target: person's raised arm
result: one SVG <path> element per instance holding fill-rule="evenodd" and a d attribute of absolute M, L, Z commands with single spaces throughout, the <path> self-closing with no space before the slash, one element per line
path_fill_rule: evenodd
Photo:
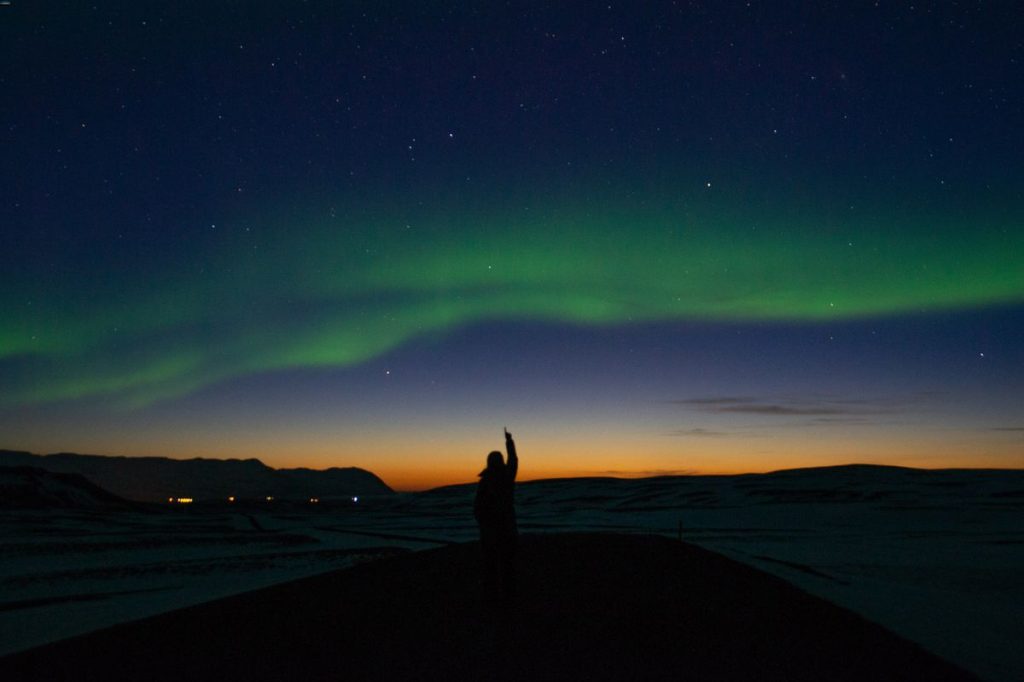
<path fill-rule="evenodd" d="M 507 465 L 510 476 L 513 481 L 516 477 L 518 468 L 518 459 L 515 444 L 511 434 L 507 431 L 507 427 L 504 432 L 507 457 Z"/>

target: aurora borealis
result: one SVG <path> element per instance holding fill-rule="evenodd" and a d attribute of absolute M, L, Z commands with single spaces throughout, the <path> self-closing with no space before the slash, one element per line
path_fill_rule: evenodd
<path fill-rule="evenodd" d="M 402 487 L 470 479 L 492 432 L 505 424 L 544 458 L 531 475 L 755 470 L 856 461 L 951 466 L 1024 466 L 1024 416 L 1017 405 L 1024 385 L 1024 201 L 1021 196 L 1021 47 L 997 9 L 850 8 L 780 13 L 767 3 L 726 10 L 668 3 L 648 7 L 410 7 L 403 3 L 242 7 L 104 5 L 61 12 L 13 4 L 4 10 L 6 130 L 4 167 L 0 347 L 0 425 L 5 447 L 181 456 L 255 456 L 277 466 L 363 465 Z"/>

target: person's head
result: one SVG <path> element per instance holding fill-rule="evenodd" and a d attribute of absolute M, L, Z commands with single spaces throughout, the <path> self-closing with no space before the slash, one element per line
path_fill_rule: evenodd
<path fill-rule="evenodd" d="M 504 466 L 504 460 L 501 452 L 496 450 L 490 452 L 487 457 L 487 469 L 497 469 Z"/>

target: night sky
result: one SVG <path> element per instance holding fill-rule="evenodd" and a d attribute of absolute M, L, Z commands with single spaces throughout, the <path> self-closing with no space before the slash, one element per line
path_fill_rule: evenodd
<path fill-rule="evenodd" d="M 1015 3 L 728 2 L 570 3 L 217 2 L 41 3 L 16 0 L 0 8 L 0 150 L 0 448 L 180 457 L 258 457 L 271 466 L 363 466 L 401 489 L 472 480 L 507 424 L 520 445 L 523 477 L 737 472 L 857 462 L 935 467 L 1024 466 L 1024 44 Z"/>

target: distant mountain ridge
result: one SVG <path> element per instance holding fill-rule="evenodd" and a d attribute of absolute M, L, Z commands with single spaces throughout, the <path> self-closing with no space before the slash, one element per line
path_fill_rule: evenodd
<path fill-rule="evenodd" d="M 274 469 L 255 459 L 212 459 L 200 458 L 179 460 L 163 457 L 139 457 L 86 455 L 71 453 L 40 455 L 22 451 L 0 450 L 0 467 L 31 467 L 57 473 L 82 475 L 92 483 L 118 496 L 129 500 L 153 502 L 164 501 L 171 497 L 189 497 L 195 500 L 221 500 L 233 495 L 240 500 L 272 496 L 279 499 L 301 499 L 393 494 L 393 490 L 372 472 L 356 467 L 315 470 L 305 468 L 289 469 Z"/>
<path fill-rule="evenodd" d="M 133 504 L 105 490 L 79 474 L 69 473 L 56 473 L 35 467 L 23 466 L 8 467 L 0 465 L 0 509 L 49 509 L 58 508 L 104 510 L 128 508 Z"/>

